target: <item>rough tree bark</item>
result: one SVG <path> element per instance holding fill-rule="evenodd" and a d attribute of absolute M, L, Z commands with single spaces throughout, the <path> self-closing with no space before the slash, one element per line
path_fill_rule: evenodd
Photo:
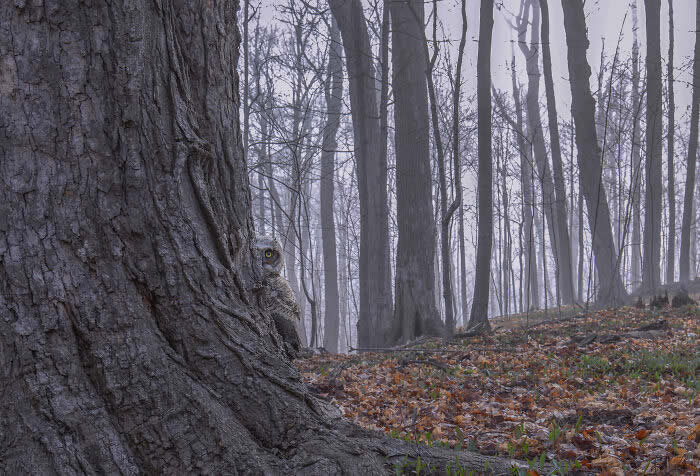
<path fill-rule="evenodd" d="M 324 348 L 330 352 L 338 352 L 339 313 L 338 268 L 334 214 L 335 152 L 337 148 L 336 134 L 340 124 L 340 116 L 342 104 L 343 81 L 342 72 L 342 47 L 339 30 L 335 19 L 331 17 L 328 71 L 328 77 L 325 87 L 325 97 L 327 108 L 327 119 L 323 134 L 323 143 L 321 157 L 320 199 L 320 208 L 323 248 L 325 313 Z"/>
<path fill-rule="evenodd" d="M 660 0 L 645 0 L 645 9 L 647 44 L 646 55 L 647 87 L 646 130 L 645 134 L 646 152 L 645 170 L 646 174 L 644 233 L 642 270 L 642 289 L 649 291 L 655 291 L 660 284 L 661 227 L 663 191 L 662 176 L 662 79 L 660 36 Z"/>
<path fill-rule="evenodd" d="M 112 2 L 84 8 L 76 2 L 58 2 L 51 5 L 20 2 L 0 3 L 0 108 L 0 158 L 0 355 L 0 473 L 7 474 L 240 474 L 384 474 L 407 456 L 443 468 L 458 456 L 462 465 L 481 472 L 487 463 L 492 472 L 509 472 L 511 461 L 407 444 L 344 422 L 330 406 L 313 396 L 282 352 L 270 317 L 261 313 L 251 293 L 259 276 L 252 259 L 253 224 L 251 202 L 239 124 L 237 2 Z"/>
<path fill-rule="evenodd" d="M 604 304 L 613 304 L 623 301 L 627 295 L 617 270 L 617 256 L 613 241 L 608 204 L 605 190 L 602 185 L 602 174 L 601 153 L 596 135 L 595 122 L 595 103 L 590 90 L 590 79 L 591 71 L 586 55 L 589 44 L 587 36 L 583 0 L 562 0 L 568 55 L 568 65 L 572 99 L 572 109 L 576 130 L 576 139 L 580 179 L 588 213 L 596 267 L 600 281 L 598 300 Z"/>
<path fill-rule="evenodd" d="M 396 179 L 398 239 L 396 255 L 395 298 L 395 307 L 392 337 L 393 341 L 407 341 L 424 334 L 442 334 L 445 329 L 437 311 L 435 299 L 435 276 L 433 264 L 435 245 L 429 145 L 429 127 L 426 79 L 427 64 L 425 55 L 417 53 L 423 51 L 423 2 L 418 0 L 391 1 L 393 84 L 395 101 L 394 106 L 396 155 Z"/>
<path fill-rule="evenodd" d="M 357 0 L 329 0 L 331 10 L 338 23 L 342 36 L 349 79 L 349 87 L 360 200 L 361 231 L 360 236 L 360 314 L 358 322 L 358 345 L 362 347 L 382 346 L 391 322 L 391 295 L 389 261 L 387 177 L 386 155 L 380 152 L 380 126 L 371 45 L 361 2 Z"/>
<path fill-rule="evenodd" d="M 668 161 L 667 178 L 668 182 L 667 191 L 669 212 L 668 217 L 669 220 L 668 233 L 666 283 L 671 283 L 675 281 L 675 258 L 676 224 L 675 187 L 674 152 L 675 138 L 675 107 L 674 84 L 674 32 L 673 9 L 673 0 L 668 0 L 669 12 L 669 43 L 667 67 L 668 109 L 667 145 Z"/>
<path fill-rule="evenodd" d="M 478 155 L 478 230 L 476 264 L 473 299 L 468 328 L 473 329 L 478 328 L 482 333 L 490 330 L 488 315 L 490 271 L 493 230 L 493 214 L 491 130 L 492 123 L 491 110 L 491 60 L 490 62 L 493 22 L 493 0 L 481 0 L 480 9 L 480 22 L 477 64 Z"/>
<path fill-rule="evenodd" d="M 680 280 L 687 283 L 691 277 L 691 231 L 695 216 L 694 209 L 694 196 L 696 181 L 696 167 L 698 147 L 698 123 L 700 115 L 700 0 L 696 4 L 696 37 L 694 55 L 691 117 L 687 164 L 687 171 L 684 198 L 684 204 L 681 233 L 680 259 L 679 264 Z M 693 265 L 692 270 L 694 275 L 695 270 Z"/>

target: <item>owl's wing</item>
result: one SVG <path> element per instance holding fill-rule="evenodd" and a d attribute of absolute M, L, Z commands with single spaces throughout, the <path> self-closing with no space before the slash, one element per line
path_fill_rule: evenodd
<path fill-rule="evenodd" d="M 272 314 L 277 314 L 288 319 L 295 320 L 299 320 L 300 310 L 294 294 L 287 281 L 279 276 L 266 279 L 259 295 L 259 305 L 266 311 Z"/>
<path fill-rule="evenodd" d="M 278 312 L 286 317 L 298 320 L 300 319 L 300 310 L 294 293 L 286 280 L 283 277 L 279 276 L 275 279 L 274 288 L 276 301 L 277 312 Z"/>

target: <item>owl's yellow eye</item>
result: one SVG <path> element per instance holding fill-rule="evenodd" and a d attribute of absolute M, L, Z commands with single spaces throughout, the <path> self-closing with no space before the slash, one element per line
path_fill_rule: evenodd
<path fill-rule="evenodd" d="M 272 256 L 272 251 L 268 249 L 269 250 L 265 250 L 264 255 L 267 258 L 271 258 Z"/>

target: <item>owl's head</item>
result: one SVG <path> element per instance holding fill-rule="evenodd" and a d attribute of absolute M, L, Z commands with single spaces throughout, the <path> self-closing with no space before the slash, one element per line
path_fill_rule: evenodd
<path fill-rule="evenodd" d="M 257 263 L 261 266 L 264 278 L 270 275 L 280 275 L 283 269 L 284 265 L 282 254 L 282 247 L 277 239 L 267 236 L 261 236 L 256 239 L 254 245 Z"/>

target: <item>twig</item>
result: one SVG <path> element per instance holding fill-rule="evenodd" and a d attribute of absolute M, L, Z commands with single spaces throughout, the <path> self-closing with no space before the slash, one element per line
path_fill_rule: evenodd
<path fill-rule="evenodd" d="M 467 354 L 474 351 L 480 352 L 487 351 L 491 351 L 495 352 L 509 349 L 509 347 L 469 347 L 462 350 L 448 349 L 408 349 L 386 348 L 354 348 L 350 347 L 349 351 L 368 352 L 388 353 L 401 352 L 413 352 L 436 353 L 450 353 Z"/>
<path fill-rule="evenodd" d="M 482 321 L 475 326 L 463 333 L 455 334 L 452 339 L 457 339 L 477 336 L 482 334 L 482 328 L 484 324 Z"/>
<path fill-rule="evenodd" d="M 438 361 L 431 359 L 427 359 L 423 360 L 419 359 L 416 360 L 404 360 L 400 362 L 400 367 L 404 367 L 411 364 L 429 364 L 434 366 L 444 371 L 448 371 L 450 367 Z"/>

